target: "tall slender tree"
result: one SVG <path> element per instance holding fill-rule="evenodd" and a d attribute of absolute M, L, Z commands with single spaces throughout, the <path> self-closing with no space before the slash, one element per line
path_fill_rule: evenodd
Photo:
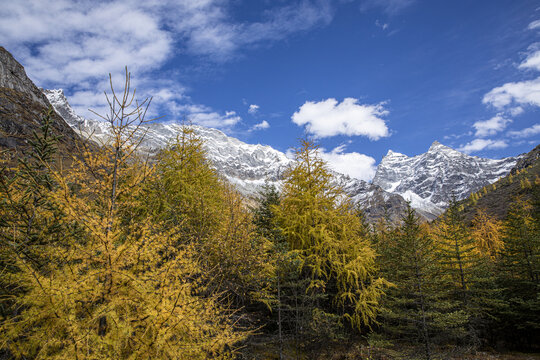
<path fill-rule="evenodd" d="M 313 314 L 327 313 L 330 319 L 332 314 L 342 314 L 354 328 L 360 329 L 364 325 L 369 325 L 375 318 L 378 312 L 386 283 L 384 279 L 375 277 L 375 254 L 367 239 L 361 237 L 362 225 L 350 201 L 339 187 L 333 184 L 332 177 L 325 164 L 317 155 L 317 147 L 308 141 L 302 141 L 302 145 L 295 153 L 295 164 L 285 175 L 280 206 L 274 207 L 278 224 L 292 251 L 298 254 L 301 264 L 301 272 L 310 279 L 306 291 L 314 296 L 322 296 L 315 300 Z"/>
<path fill-rule="evenodd" d="M 448 292 L 447 300 L 464 310 L 463 319 L 466 319 L 467 326 L 466 331 L 462 333 L 462 340 L 472 346 L 477 347 L 481 346 L 486 333 L 489 329 L 492 315 L 501 304 L 499 297 L 500 290 L 497 286 L 492 258 L 483 254 L 484 249 L 481 242 L 475 241 L 470 229 L 466 225 L 459 204 L 453 199 L 447 210 L 435 227 L 435 235 L 438 243 L 437 250 L 440 255 L 442 268 L 443 283 Z M 484 239 L 482 243 L 489 243 L 488 239 Z"/>
<path fill-rule="evenodd" d="M 87 149 L 77 156 L 71 169 L 64 169 L 39 160 L 54 184 L 51 189 L 48 181 L 35 183 L 35 188 L 47 205 L 38 208 L 34 215 L 41 220 L 33 236 L 39 246 L 39 255 L 48 261 L 43 265 L 19 251 L 28 239 L 25 227 L 2 226 L 2 253 L 7 252 L 12 260 L 10 266 L 17 270 L 11 274 L 22 290 L 12 293 L 13 313 L 0 320 L 0 348 L 10 352 L 15 358 L 50 359 L 79 359 L 178 358 L 185 359 L 226 358 L 231 356 L 231 348 L 248 334 L 234 328 L 228 312 L 213 294 L 207 292 L 207 287 L 199 282 L 202 272 L 193 247 L 189 245 L 178 246 L 178 226 L 165 227 L 134 215 L 132 204 L 140 198 L 152 170 L 135 152 L 139 139 L 137 130 L 144 121 L 145 105 L 134 102 L 129 86 L 129 75 L 126 70 L 126 85 L 123 93 L 117 94 L 113 88 L 109 101 L 111 113 L 106 118 L 114 135 L 109 145 L 96 149 Z M 3 218 L 6 210 L 17 218 L 24 217 L 26 211 L 8 201 L 1 209 Z M 1 200 L 25 197 L 17 186 L 7 186 Z M 33 179 L 42 171 L 34 171 Z"/>
<path fill-rule="evenodd" d="M 394 283 L 395 287 L 389 290 L 386 305 L 388 311 L 384 313 L 390 321 L 386 324 L 397 338 L 406 338 L 416 334 L 412 339 L 423 344 L 425 359 L 432 359 L 431 339 L 433 330 L 432 319 L 435 298 L 431 292 L 435 273 L 433 267 L 436 266 L 436 261 L 433 241 L 420 227 L 418 217 L 408 203 L 407 211 L 395 242 L 389 245 L 387 254 L 390 258 L 389 261 L 395 265 L 387 270 L 387 278 Z"/>
<path fill-rule="evenodd" d="M 504 248 L 501 252 L 499 277 L 504 290 L 503 297 L 507 306 L 501 313 L 502 332 L 512 346 L 519 346 L 529 348 L 533 347 L 540 339 L 540 229 L 537 215 L 529 201 L 517 197 L 509 209 L 508 214 L 503 226 L 503 234 Z"/>

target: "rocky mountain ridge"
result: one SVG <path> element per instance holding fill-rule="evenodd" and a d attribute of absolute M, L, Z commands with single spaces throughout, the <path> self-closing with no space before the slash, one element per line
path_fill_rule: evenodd
<path fill-rule="evenodd" d="M 372 183 L 352 178 L 342 174 L 335 173 L 337 181 L 345 190 L 364 210 L 368 219 L 374 220 L 383 216 L 388 216 L 395 221 L 399 219 L 407 201 L 426 219 L 433 219 L 442 212 L 453 194 L 459 200 L 482 187 L 491 183 L 510 172 L 518 158 L 510 158 L 499 160 L 484 159 L 467 155 L 435 142 L 426 153 L 412 157 L 391 151 L 382 159 Z M 254 196 L 265 182 L 279 186 L 282 173 L 292 162 L 285 154 L 266 145 L 248 144 L 229 136 L 218 130 L 192 125 L 194 130 L 204 141 L 208 156 L 220 174 L 236 186 L 245 195 Z M 43 90 L 47 97 L 56 110 L 66 121 L 84 137 L 91 136 L 101 142 L 107 142 L 108 135 L 107 124 L 101 121 L 86 119 L 76 114 L 70 106 L 62 90 Z M 155 123 L 147 125 L 145 138 L 141 145 L 142 150 L 148 153 L 154 153 L 164 146 L 180 132 L 182 125 L 177 123 Z"/>
<path fill-rule="evenodd" d="M 432 219 L 443 210 L 452 194 L 459 199 L 507 174 L 519 158 L 510 158 L 499 160 L 483 159 L 462 154 L 435 141 L 427 153 L 411 157 L 390 151 L 382 160 L 372 184 L 340 174 L 335 173 L 336 180 L 366 213 L 368 219 L 373 221 L 385 215 L 395 221 L 399 220 L 408 199 L 424 218 Z M 27 76 L 23 66 L 6 50 L 0 46 L 0 149 L 22 150 L 26 149 L 34 131 L 39 131 L 41 115 L 52 105 L 56 111 L 53 115 L 54 133 L 60 137 L 59 147 L 60 153 L 70 154 L 83 139 L 91 138 L 98 143 L 106 143 L 110 138 L 109 125 L 104 122 L 80 117 L 71 107 L 61 90 L 39 90 Z M 196 126 L 192 127 L 204 141 L 208 156 L 218 171 L 244 194 L 252 197 L 266 181 L 279 187 L 283 172 L 293 162 L 285 154 L 266 145 L 248 144 L 229 136 L 218 130 Z M 146 133 L 141 150 L 153 155 L 179 134 L 182 124 L 160 122 L 148 125 L 145 129 Z"/>
<path fill-rule="evenodd" d="M 235 138 L 227 136 L 219 130 L 195 125 L 189 125 L 204 141 L 205 150 L 213 164 L 221 175 L 238 187 L 240 191 L 246 195 L 256 194 L 259 188 L 267 181 L 277 185 L 283 171 L 290 165 L 291 161 L 285 154 L 269 146 L 256 144 L 247 144 Z M 53 107 L 82 138 L 89 138 L 101 144 L 106 143 L 110 137 L 109 129 L 110 125 L 103 121 L 87 119 L 76 114 L 69 104 L 62 90 L 43 90 Z M 183 125 L 175 122 L 155 122 L 144 125 L 144 138 L 140 145 L 140 150 L 148 154 L 154 154 L 173 140 L 180 133 Z"/>
<path fill-rule="evenodd" d="M 207 155 L 219 173 L 236 186 L 239 191 L 250 197 L 257 196 L 259 190 L 264 183 L 272 184 L 279 188 L 283 172 L 292 164 L 292 160 L 288 158 L 285 154 L 266 145 L 254 144 L 248 144 L 229 136 L 218 130 L 194 125 L 189 126 L 204 140 L 205 148 Z M 406 205 L 406 201 L 399 195 L 388 193 L 376 185 L 341 174 L 334 173 L 337 183 L 365 210 L 367 219 L 373 221 L 385 215 L 389 216 L 391 220 L 398 221 Z M 102 121 L 83 118 L 74 112 L 62 90 L 42 90 L 58 113 L 84 138 L 90 137 L 99 143 L 107 143 L 109 136 L 108 129 L 109 125 Z M 157 122 L 146 125 L 145 131 L 145 137 L 140 146 L 141 151 L 150 154 L 156 153 L 179 134 L 183 125 L 173 122 L 167 123 Z M 430 220 L 434 215 L 419 209 L 419 214 Z"/>
<path fill-rule="evenodd" d="M 414 208 L 423 208 L 432 212 L 440 212 L 446 207 L 454 196 L 458 201 L 467 197 L 471 192 L 475 192 L 485 186 L 493 183 L 510 172 L 520 157 L 511 157 L 498 160 L 487 159 L 469 155 L 462 153 L 435 141 L 430 147 L 427 152 L 413 157 L 391 151 L 391 149 L 378 166 L 373 182 L 388 192 L 400 195 L 410 202 Z"/>

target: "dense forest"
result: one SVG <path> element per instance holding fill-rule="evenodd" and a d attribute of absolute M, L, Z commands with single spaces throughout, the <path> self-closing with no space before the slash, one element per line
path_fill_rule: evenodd
<path fill-rule="evenodd" d="M 35 133 L 29 153 L 14 164 L 5 153 L 0 176 L 0 358 L 7 359 L 376 359 L 408 358 L 429 359 L 459 358 L 487 351 L 538 351 L 540 319 L 540 178 L 527 176 L 526 170 L 512 177 L 530 196 L 516 196 L 504 220 L 494 219 L 478 207 L 471 222 L 464 217 L 464 207 L 477 202 L 482 193 L 474 194 L 465 202 L 453 201 L 447 211 L 433 223 L 422 223 L 410 206 L 398 225 L 384 219 L 376 224 L 367 224 L 361 212 L 335 182 L 312 141 L 302 141 L 296 151 L 296 164 L 285 172 L 281 190 L 266 185 L 255 202 L 246 200 L 212 168 L 205 156 L 201 140 L 187 127 L 167 148 L 151 159 L 137 152 L 148 102 L 136 103 L 127 85 L 123 92 L 108 97 L 111 113 L 103 116 L 116 136 L 109 144 L 83 143 L 67 160 L 57 152 L 57 138 L 51 135 L 51 114 L 43 114 L 41 130 Z"/>

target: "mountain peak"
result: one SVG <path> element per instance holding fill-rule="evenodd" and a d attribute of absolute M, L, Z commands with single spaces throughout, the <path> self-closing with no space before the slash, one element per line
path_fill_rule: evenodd
<path fill-rule="evenodd" d="M 439 141 L 435 140 L 431 145 L 429 149 L 430 150 L 436 150 L 441 149 L 448 148 L 448 147 L 440 143 Z"/>
<path fill-rule="evenodd" d="M 63 102 L 67 102 L 67 99 L 64 93 L 63 89 L 41 89 L 41 90 L 45 95 L 51 103 L 56 101 L 57 102 L 61 101 Z"/>
<path fill-rule="evenodd" d="M 30 100 L 44 107 L 48 107 L 49 103 L 45 97 L 28 77 L 23 66 L 4 48 L 0 46 L 0 88 L 12 89 L 25 96 Z"/>
<path fill-rule="evenodd" d="M 428 151 L 428 153 L 436 153 L 443 152 L 447 154 L 451 154 L 454 156 L 466 156 L 466 155 L 458 151 L 435 140 L 431 145 Z"/>
<path fill-rule="evenodd" d="M 384 158 L 379 165 L 372 183 L 379 186 L 384 190 L 401 196 L 414 202 L 413 207 L 420 208 L 433 212 L 428 206 L 432 205 L 440 209 L 445 208 L 451 199 L 450 194 L 455 194 L 458 200 L 465 198 L 472 192 L 492 183 L 509 172 L 516 163 L 517 158 L 509 158 L 498 160 L 485 159 L 469 156 L 442 144 L 438 141 L 434 141 L 427 152 L 413 157 L 391 155 Z"/>
<path fill-rule="evenodd" d="M 388 151 L 385 157 L 405 157 L 407 156 L 401 153 L 397 152 L 396 152 L 392 150 L 388 150 Z"/>

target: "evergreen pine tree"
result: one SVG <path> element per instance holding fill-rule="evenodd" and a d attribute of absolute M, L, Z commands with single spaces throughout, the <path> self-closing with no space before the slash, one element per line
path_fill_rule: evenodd
<path fill-rule="evenodd" d="M 504 299 L 507 305 L 506 310 L 502 311 L 501 318 L 502 332 L 512 346 L 531 348 L 540 340 L 540 240 L 540 230 L 537 212 L 530 202 L 518 197 L 510 207 L 503 228 L 503 235 L 504 247 L 501 253 L 500 264 L 500 280 L 504 289 Z"/>
<path fill-rule="evenodd" d="M 424 358 L 429 359 L 433 358 L 433 346 L 441 343 L 450 342 L 462 335 L 467 318 L 465 312 L 459 308 L 455 302 L 448 299 L 441 278 L 441 264 L 438 255 L 435 242 L 429 232 L 427 225 L 421 225 L 415 212 L 409 205 L 401 226 L 395 231 L 394 242 L 388 243 L 387 248 L 383 255 L 385 267 L 383 271 L 384 276 L 395 285 L 388 292 L 381 318 L 383 331 L 393 339 L 421 345 Z"/>
<path fill-rule="evenodd" d="M 447 292 L 446 299 L 456 310 L 463 309 L 463 316 L 459 319 L 462 324 L 466 323 L 466 330 L 461 335 L 464 342 L 474 347 L 479 347 L 489 330 L 492 314 L 502 305 L 499 298 L 500 290 L 496 284 L 494 269 L 494 264 L 491 258 L 482 255 L 482 250 L 477 245 L 470 231 L 465 224 L 459 205 L 456 201 L 452 200 L 446 212 L 437 224 L 435 231 L 437 242 L 437 248 L 441 261 L 442 286 Z"/>

